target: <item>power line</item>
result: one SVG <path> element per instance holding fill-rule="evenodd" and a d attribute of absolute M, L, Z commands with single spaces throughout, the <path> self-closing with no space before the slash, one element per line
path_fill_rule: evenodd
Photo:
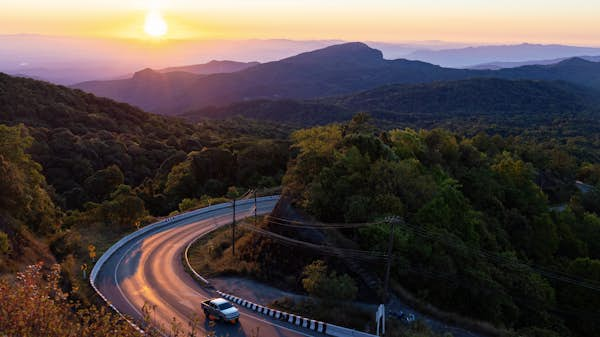
<path fill-rule="evenodd" d="M 460 250 L 468 250 L 477 254 L 486 259 L 493 260 L 504 265 L 512 267 L 520 271 L 526 271 L 535 272 L 548 278 L 567 283 L 583 287 L 600 292 L 600 284 L 594 281 L 576 277 L 563 272 L 554 271 L 547 268 L 543 268 L 533 265 L 526 264 L 504 256 L 478 248 L 457 244 L 457 242 L 453 240 L 449 240 L 448 237 L 442 236 L 406 223 L 401 221 L 400 226 L 406 229 L 412 230 L 415 234 L 444 244 L 450 247 Z"/>
<path fill-rule="evenodd" d="M 374 223 L 338 224 L 333 223 L 331 224 L 317 224 L 297 222 L 288 222 L 288 220 L 270 216 L 267 216 L 267 220 L 271 223 L 282 226 L 293 228 L 302 228 L 325 229 L 333 229 L 356 228 L 363 227 L 372 225 L 376 223 Z"/>
<path fill-rule="evenodd" d="M 521 272 L 535 272 L 545 277 L 562 282 L 583 287 L 595 291 L 600 291 L 600 282 L 578 277 L 561 271 L 554 270 L 550 268 L 521 262 L 517 260 L 492 252 L 462 244 L 457 243 L 457 241 L 449 239 L 447 236 L 442 236 L 431 231 L 409 224 L 404 221 L 398 223 L 401 228 L 410 229 L 418 235 L 434 241 L 442 243 L 453 248 L 461 251 L 468 250 L 486 259 L 491 260 Z M 380 222 L 364 223 L 327 223 L 321 224 L 309 223 L 272 216 L 268 216 L 269 221 L 277 225 L 295 228 L 341 229 L 348 228 L 355 228 L 381 224 Z"/>
<path fill-rule="evenodd" d="M 375 259 L 382 260 L 387 260 L 387 255 L 378 252 L 350 249 L 316 244 L 309 242 L 295 239 L 250 225 L 244 223 L 243 227 L 251 230 L 257 233 L 287 244 L 299 247 L 306 247 L 324 254 L 333 256 L 348 257 L 371 260 Z"/>
<path fill-rule="evenodd" d="M 401 272 L 408 272 L 420 275 L 429 278 L 434 278 L 441 279 L 452 285 L 470 288 L 476 287 L 484 292 L 493 293 L 498 293 L 505 296 L 510 297 L 513 301 L 521 303 L 534 310 L 538 309 L 541 304 L 545 310 L 549 310 L 553 312 L 570 315 L 576 314 L 581 316 L 594 317 L 600 317 L 600 312 L 592 312 L 573 309 L 564 310 L 565 308 L 560 309 L 555 306 L 548 306 L 548 303 L 544 303 L 513 296 L 500 289 L 479 286 L 470 282 L 468 283 L 458 278 L 458 275 L 449 273 L 444 274 L 423 269 L 417 269 L 405 266 L 397 266 L 396 268 Z M 288 247 L 301 247 L 310 248 L 319 252 L 324 255 L 339 257 L 344 257 L 357 259 L 372 262 L 379 260 L 386 261 L 388 256 L 379 252 L 345 249 L 329 246 L 320 245 L 294 239 L 256 227 L 248 225 L 243 225 L 244 227 L 257 233 L 275 240 Z M 490 281 L 476 274 L 469 274 L 470 277 L 474 277 L 484 281 Z M 398 261 L 400 259 L 392 256 L 392 260 Z M 434 237 L 434 234 L 428 234 L 428 237 Z M 529 267 L 529 266 L 516 263 L 521 266 Z M 401 221 L 396 224 L 406 224 Z M 510 260 L 514 265 L 514 260 Z M 470 246 L 465 248 L 472 249 Z M 583 284 L 574 284 L 581 286 Z"/>

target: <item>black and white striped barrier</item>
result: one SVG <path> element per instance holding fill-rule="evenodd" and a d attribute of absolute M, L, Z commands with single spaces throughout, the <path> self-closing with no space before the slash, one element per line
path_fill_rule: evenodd
<path fill-rule="evenodd" d="M 331 336 L 340 337 L 377 337 L 374 335 L 370 334 L 314 320 L 297 315 L 277 310 L 262 306 L 240 298 L 220 291 L 216 291 L 219 295 L 228 300 L 243 307 L 247 308 L 256 312 L 273 318 L 279 320 L 316 332 Z"/>

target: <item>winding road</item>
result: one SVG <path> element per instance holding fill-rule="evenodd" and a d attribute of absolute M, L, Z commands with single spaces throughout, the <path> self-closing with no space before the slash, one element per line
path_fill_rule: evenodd
<path fill-rule="evenodd" d="M 156 307 L 150 317 L 167 331 L 171 331 L 173 317 L 180 323 L 179 327 L 186 337 L 191 330 L 189 323 L 195 315 L 199 320 L 197 336 L 205 336 L 207 330 L 214 330 L 218 336 L 314 336 L 319 334 L 278 320 L 273 320 L 246 309 L 239 308 L 241 314 L 240 323 L 236 325 L 218 324 L 212 329 L 200 310 L 200 302 L 205 299 L 218 296 L 215 291 L 200 286 L 184 269 L 182 262 L 182 253 L 191 241 L 217 228 L 232 223 L 232 207 L 226 207 L 174 221 L 167 226 L 150 231 L 128 242 L 111 255 L 99 269 L 94 281 L 98 290 L 118 311 L 137 320 L 143 320 L 142 308 L 145 303 Z M 257 204 L 257 214 L 269 214 L 278 200 L 259 198 Z M 236 220 L 253 215 L 254 203 L 248 203 L 236 206 Z"/>

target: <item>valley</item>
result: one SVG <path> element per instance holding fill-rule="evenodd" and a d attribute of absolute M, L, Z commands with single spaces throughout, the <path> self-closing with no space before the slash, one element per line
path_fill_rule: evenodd
<path fill-rule="evenodd" d="M 430 336 L 585 337 L 597 332 L 600 280 L 600 64 L 593 58 L 566 57 L 549 62 L 482 69 L 449 68 L 407 59 L 386 60 L 382 51 L 357 42 L 331 45 L 275 61 L 257 62 L 214 61 L 186 66 L 149 67 L 119 79 L 83 82 L 69 87 L 0 73 L 0 298 L 7 303 L 0 326 L 12 336 L 32 328 L 24 320 L 36 300 L 24 301 L 25 280 L 36 288 L 51 279 L 45 292 L 58 295 L 31 319 L 61 327 L 47 336 L 90 335 L 74 322 L 93 322 L 100 332 L 115 326 L 122 336 L 138 336 L 127 320 L 109 310 L 99 293 L 130 319 L 158 334 L 192 333 L 187 325 L 202 298 L 220 295 L 196 282 L 185 273 L 180 256 L 184 247 L 198 236 L 231 224 L 229 209 L 219 216 L 179 222 L 174 221 L 251 195 L 255 190 L 281 194 L 280 200 L 260 209 L 261 221 L 247 224 L 235 242 L 236 256 L 225 231 L 194 253 L 215 276 L 239 276 L 301 294 L 305 301 L 273 300 L 270 310 L 285 310 L 373 335 L 375 325 L 370 313 L 348 309 L 352 303 L 385 303 L 388 290 L 406 312 L 423 312 L 412 322 L 388 308 L 390 336 Z M 321 335 L 244 309 L 240 327 L 221 327 L 202 319 L 195 333 L 225 335 Z M 101 255 L 126 236 L 158 223 L 172 226 L 136 241 L 97 264 Z M 469 63 L 464 50 L 445 51 Z M 239 218 L 252 215 L 253 209 L 241 208 Z M 88 278 L 94 264 L 97 272 L 90 285 Z M 432 60 L 444 52 L 430 52 Z M 576 49 L 577 53 L 594 52 L 590 49 Z"/>

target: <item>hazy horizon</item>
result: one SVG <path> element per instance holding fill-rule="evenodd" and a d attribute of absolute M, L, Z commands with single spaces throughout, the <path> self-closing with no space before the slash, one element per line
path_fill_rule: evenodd
<path fill-rule="evenodd" d="M 293 1 L 259 0 L 255 1 L 229 0 L 208 3 L 183 0 L 137 0 L 124 2 L 117 0 L 86 2 L 63 0 L 47 2 L 23 0 L 4 5 L 0 15 L 3 24 L 2 33 L 9 34 L 22 33 L 144 39 L 148 37 L 145 21 L 152 12 L 165 21 L 165 30 L 160 36 L 173 39 L 258 39 L 285 38 L 297 40 L 329 40 L 394 42 L 443 40 L 470 43 L 512 44 L 523 42 L 596 46 L 600 45 L 600 27 L 596 24 L 600 4 L 582 0 L 570 1 L 567 7 L 561 0 L 544 1 L 538 0 L 523 1 L 511 0 L 490 3 L 471 0 L 452 1 L 448 0 L 405 1 L 377 0 L 367 3 L 356 0 L 331 0 L 324 4 L 315 0 Z"/>
<path fill-rule="evenodd" d="M 385 59 L 396 59 L 401 58 L 414 59 L 449 67 L 465 67 L 493 61 L 525 61 L 577 56 L 600 55 L 600 50 L 592 47 L 560 45 L 549 45 L 526 42 L 515 44 L 494 44 L 482 43 L 472 44 L 449 41 L 409 41 L 393 43 L 381 41 L 339 40 L 250 39 L 163 39 L 153 42 L 136 39 L 64 36 L 58 36 L 39 34 L 0 34 L 0 72 L 31 77 L 68 85 L 90 80 L 104 80 L 122 78 L 144 68 L 157 69 L 206 63 L 213 60 L 225 60 L 241 62 L 270 62 L 332 45 L 350 42 L 363 42 L 374 48 L 381 50 Z M 503 48 L 507 51 L 487 52 L 487 56 L 470 47 Z M 456 57 L 447 57 L 446 52 L 468 53 L 459 56 L 460 62 L 456 63 Z M 556 46 L 561 50 L 549 51 L 552 46 Z M 513 49 L 525 49 L 518 53 Z M 435 54 L 440 51 L 442 55 Z"/>

